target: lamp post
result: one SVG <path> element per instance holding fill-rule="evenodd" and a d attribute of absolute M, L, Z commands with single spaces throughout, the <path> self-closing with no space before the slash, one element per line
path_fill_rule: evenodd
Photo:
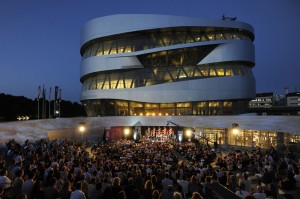
<path fill-rule="evenodd" d="M 84 139 L 83 138 L 84 133 L 86 129 L 85 124 L 84 122 L 81 122 L 79 126 L 79 130 L 82 136 L 82 143 Z"/>
<path fill-rule="evenodd" d="M 128 134 L 129 136 L 129 129 L 127 127 L 124 131 L 125 139 L 126 141 Z"/>
<path fill-rule="evenodd" d="M 191 138 L 192 132 L 189 128 L 186 132 L 186 136 L 187 136 L 189 143 L 191 140 Z"/>
<path fill-rule="evenodd" d="M 232 126 L 232 132 L 235 137 L 235 146 L 237 146 L 237 140 L 239 133 L 239 125 L 237 123 L 233 123 Z"/>

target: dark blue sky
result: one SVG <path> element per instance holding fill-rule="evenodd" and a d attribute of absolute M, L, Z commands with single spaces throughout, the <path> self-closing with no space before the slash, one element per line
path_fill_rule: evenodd
<path fill-rule="evenodd" d="M 81 58 L 79 53 L 80 43 L 80 30 L 85 23 L 93 18 L 115 14 L 162 14 L 184 16 L 211 19 L 220 19 L 223 14 L 230 17 L 237 17 L 237 20 L 251 24 L 255 30 L 256 65 L 253 71 L 256 78 L 257 92 L 273 92 L 277 94 L 284 94 L 284 87 L 288 86 L 290 92 L 294 92 L 296 88 L 300 92 L 300 0 L 294 0 L 183 0 L 126 0 L 116 0 L 110 1 L 92 0 L 0 0 L 0 93 L 24 96 L 33 99 L 37 97 L 37 87 L 44 84 L 47 89 L 56 85 L 62 88 L 62 99 L 79 102 L 81 85 L 79 78 L 80 62 Z"/>

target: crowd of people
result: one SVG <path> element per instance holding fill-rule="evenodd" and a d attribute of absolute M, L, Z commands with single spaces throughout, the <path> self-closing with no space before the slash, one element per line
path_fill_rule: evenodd
<path fill-rule="evenodd" d="M 248 151 L 237 151 L 230 148 L 226 154 L 219 154 L 217 149 L 213 149 L 208 145 L 200 143 L 196 141 L 179 143 L 175 142 L 136 142 L 128 140 L 119 140 L 112 142 L 100 143 L 90 146 L 86 143 L 76 143 L 70 140 L 48 140 L 42 139 L 33 143 L 28 140 L 23 143 L 19 143 L 14 140 L 9 141 L 3 149 L 0 164 L 0 199 L 24 198 L 31 199 L 53 199 L 57 198 L 66 199 L 154 199 L 198 199 L 205 198 L 209 199 L 218 198 L 210 186 L 215 183 L 220 184 L 241 198 L 278 198 L 278 187 L 287 190 L 300 188 L 299 164 L 297 165 L 292 151 L 287 150 L 283 156 L 279 156 L 277 151 L 273 148 L 263 151 L 259 148 Z M 255 176 L 257 181 L 254 187 L 248 176 Z"/>

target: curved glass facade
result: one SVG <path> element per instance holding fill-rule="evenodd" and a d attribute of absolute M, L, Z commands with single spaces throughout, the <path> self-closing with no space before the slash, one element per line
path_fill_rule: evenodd
<path fill-rule="evenodd" d="M 86 79 L 82 85 L 82 91 L 93 90 L 121 89 L 143 87 L 171 82 L 185 81 L 190 80 L 197 79 L 218 77 L 233 76 L 244 76 L 253 77 L 251 68 L 245 65 L 237 63 L 225 63 L 221 64 L 212 64 L 197 66 L 198 65 L 188 66 L 170 67 L 148 68 L 116 72 L 112 71 L 103 72 L 93 76 Z"/>
<path fill-rule="evenodd" d="M 217 29 L 205 27 L 200 29 L 198 28 L 189 28 L 181 29 L 183 28 L 162 29 L 146 31 L 134 32 L 119 35 L 115 36 L 105 37 L 93 40 L 86 44 L 82 47 L 81 52 L 83 59 L 89 57 L 106 55 L 113 54 L 127 53 L 150 49 L 155 48 L 180 44 L 199 42 L 219 40 L 253 40 L 253 34 L 243 30 L 239 29 Z"/>

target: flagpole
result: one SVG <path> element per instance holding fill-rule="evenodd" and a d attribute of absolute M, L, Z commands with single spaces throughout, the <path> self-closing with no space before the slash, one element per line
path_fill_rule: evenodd
<path fill-rule="evenodd" d="M 54 105 L 54 110 L 53 115 L 55 119 L 57 116 L 57 112 L 56 114 L 57 109 L 56 111 L 57 107 L 57 103 L 58 91 L 59 87 L 57 86 L 55 86 L 54 93 L 54 103 L 53 107 Z"/>
<path fill-rule="evenodd" d="M 43 84 L 43 91 L 42 95 L 43 99 L 42 104 L 42 119 L 46 118 L 45 117 L 45 89 Z"/>
<path fill-rule="evenodd" d="M 39 97 L 38 99 L 38 120 L 39 118 Z"/>
<path fill-rule="evenodd" d="M 50 86 L 49 93 L 49 119 L 50 117 L 51 107 L 50 106 L 51 94 L 51 90 L 52 88 Z"/>
<path fill-rule="evenodd" d="M 59 89 L 59 119 L 60 117 L 61 112 L 60 114 L 61 111 L 61 97 L 62 89 Z"/>
<path fill-rule="evenodd" d="M 39 118 L 39 105 L 40 91 L 41 87 L 39 85 L 38 87 L 38 95 L 37 99 L 38 103 L 38 120 Z"/>

